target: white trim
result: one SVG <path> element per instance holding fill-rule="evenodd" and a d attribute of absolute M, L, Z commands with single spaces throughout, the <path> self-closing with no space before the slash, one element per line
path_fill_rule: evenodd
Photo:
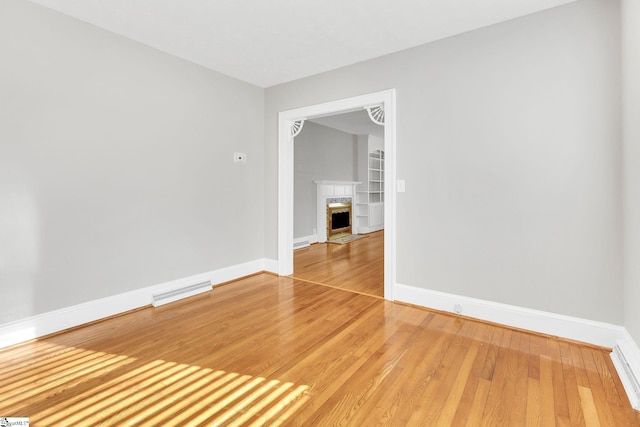
<path fill-rule="evenodd" d="M 355 186 L 363 183 L 360 181 L 343 181 L 321 180 L 317 180 L 313 182 L 318 185 L 327 186 Z M 335 195 L 337 196 L 331 196 L 334 197 L 340 197 L 340 195 Z"/>
<path fill-rule="evenodd" d="M 610 355 L 632 407 L 640 411 L 640 349 L 626 329 L 621 326 L 553 313 L 435 291 L 396 283 L 394 295 L 398 301 L 447 312 L 458 313 L 465 316 L 488 321 L 517 328 L 593 344 L 614 349 Z"/>
<path fill-rule="evenodd" d="M 170 291 L 182 287 L 208 281 L 215 285 L 263 271 L 277 272 L 277 261 L 261 259 L 187 277 L 107 297 L 52 311 L 16 321 L 0 325 L 0 348 L 26 341 L 111 316 L 149 305 L 152 301 L 152 294 Z"/>
<path fill-rule="evenodd" d="M 309 236 L 298 237 L 300 238 L 295 238 L 293 242 L 294 246 L 295 249 L 299 249 L 310 246 L 310 245 L 318 242 L 318 236 L 316 235 L 307 235 Z"/>
<path fill-rule="evenodd" d="M 277 260 L 265 259 L 263 260 L 264 266 L 263 270 L 270 273 L 277 274 L 278 274 L 279 270 L 279 265 Z"/>
<path fill-rule="evenodd" d="M 624 329 L 622 338 L 618 340 L 611 354 L 611 358 L 617 371 L 632 406 L 635 410 L 640 410 L 640 349 L 626 329 Z"/>
<path fill-rule="evenodd" d="M 382 230 L 385 228 L 383 223 L 380 225 L 369 227 L 362 227 L 362 226 L 358 228 L 358 234 L 367 234 Z"/>
<path fill-rule="evenodd" d="M 304 118 L 310 118 L 357 110 L 372 105 L 382 105 L 385 112 L 384 141 L 385 159 L 385 180 L 384 184 L 385 200 L 384 208 L 385 228 L 384 251 L 384 297 L 392 301 L 396 274 L 396 163 L 395 157 L 396 147 L 396 103 L 395 88 L 383 91 L 286 111 L 279 112 L 279 127 L 278 148 L 279 152 L 278 181 L 278 273 L 283 276 L 293 274 L 293 222 L 294 146 L 290 131 L 291 122 Z"/>
<path fill-rule="evenodd" d="M 623 337 L 624 327 L 616 325 L 516 306 L 440 292 L 396 283 L 395 292 L 396 300 L 412 304 L 447 312 L 455 312 L 457 304 L 461 315 L 523 329 L 611 348 Z"/>
<path fill-rule="evenodd" d="M 293 273 L 293 230 L 294 160 L 293 144 L 294 138 L 290 135 L 289 130 L 292 124 L 299 117 L 289 117 L 283 112 L 279 112 L 279 136 L 278 191 L 278 274 L 282 276 L 286 276 Z"/>

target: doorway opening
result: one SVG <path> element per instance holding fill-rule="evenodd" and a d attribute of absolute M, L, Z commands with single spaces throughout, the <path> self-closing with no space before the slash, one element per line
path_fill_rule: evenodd
<path fill-rule="evenodd" d="M 396 231 L 395 204 L 396 200 L 395 183 L 396 179 L 395 164 L 395 149 L 396 145 L 395 128 L 395 89 L 378 92 L 281 112 L 279 116 L 279 173 L 278 256 L 278 273 L 283 276 L 293 274 L 293 234 L 294 178 L 294 137 L 307 119 L 323 117 L 365 109 L 372 110 L 378 115 L 383 112 L 384 122 L 385 179 L 383 184 L 385 196 L 384 211 L 384 299 L 393 300 L 393 287 L 395 283 L 396 259 Z"/>

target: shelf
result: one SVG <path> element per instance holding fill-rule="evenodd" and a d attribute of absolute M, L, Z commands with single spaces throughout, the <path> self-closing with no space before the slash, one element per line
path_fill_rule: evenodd
<path fill-rule="evenodd" d="M 359 218 L 358 223 L 359 229 L 370 231 L 383 227 L 383 209 L 381 205 L 384 203 L 384 151 L 377 150 L 368 154 L 366 166 L 366 174 L 367 179 L 363 184 L 361 188 L 366 188 L 367 191 L 357 191 L 358 195 L 358 201 L 355 216 Z"/>

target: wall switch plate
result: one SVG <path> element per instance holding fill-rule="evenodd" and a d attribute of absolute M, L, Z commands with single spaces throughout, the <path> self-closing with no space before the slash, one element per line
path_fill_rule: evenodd
<path fill-rule="evenodd" d="M 245 153 L 239 152 L 235 152 L 233 155 L 234 163 L 246 163 L 247 161 L 247 157 Z"/>
<path fill-rule="evenodd" d="M 405 180 L 398 179 L 397 182 L 397 192 L 401 193 L 405 192 Z"/>

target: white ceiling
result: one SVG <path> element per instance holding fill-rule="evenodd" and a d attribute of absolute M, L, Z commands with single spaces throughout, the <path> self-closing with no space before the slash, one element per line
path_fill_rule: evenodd
<path fill-rule="evenodd" d="M 571 2 L 575 0 L 312 0 L 31 0 L 37 3 L 177 56 L 261 87 L 268 87 L 416 46 L 439 39 Z"/>

